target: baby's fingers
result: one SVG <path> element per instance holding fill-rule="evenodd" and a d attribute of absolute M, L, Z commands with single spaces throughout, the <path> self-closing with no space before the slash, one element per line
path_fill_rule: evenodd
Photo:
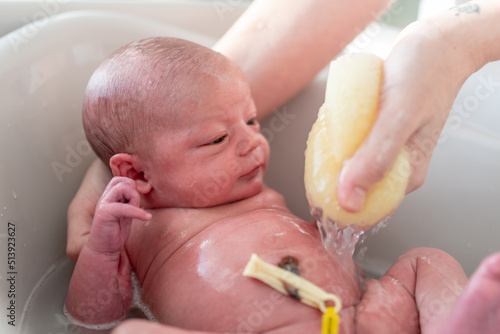
<path fill-rule="evenodd" d="M 137 219 L 143 221 L 148 221 L 153 217 L 150 213 L 139 207 L 128 203 L 111 203 L 106 206 L 105 213 L 106 214 L 116 219 Z"/>
<path fill-rule="evenodd" d="M 109 203 L 124 202 L 129 203 L 132 205 L 139 206 L 140 200 L 140 196 L 137 191 L 135 182 L 129 178 L 123 177 L 114 177 L 109 183 L 104 192 L 101 198 L 100 203 Z"/>

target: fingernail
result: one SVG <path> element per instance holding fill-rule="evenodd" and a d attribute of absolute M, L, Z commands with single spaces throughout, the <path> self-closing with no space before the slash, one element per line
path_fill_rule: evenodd
<path fill-rule="evenodd" d="M 366 192 L 362 189 L 358 187 L 353 187 L 352 191 L 348 192 L 346 197 L 345 200 L 345 209 L 349 211 L 356 212 L 360 211 L 363 207 L 366 195 Z"/>

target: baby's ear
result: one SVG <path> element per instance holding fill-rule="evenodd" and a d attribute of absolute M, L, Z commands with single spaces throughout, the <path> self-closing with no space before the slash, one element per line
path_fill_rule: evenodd
<path fill-rule="evenodd" d="M 118 176 L 127 177 L 135 181 L 137 187 L 137 191 L 141 194 L 146 194 L 151 191 L 152 187 L 148 180 L 145 178 L 144 173 L 139 166 L 140 164 L 138 158 L 126 153 L 118 153 L 111 157 L 110 162 L 110 167 L 112 172 L 114 176 Z"/>

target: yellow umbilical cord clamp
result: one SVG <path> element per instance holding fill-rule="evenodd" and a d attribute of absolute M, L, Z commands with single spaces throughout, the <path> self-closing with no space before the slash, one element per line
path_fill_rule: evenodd
<path fill-rule="evenodd" d="M 334 294 L 328 293 L 319 287 L 303 278 L 293 273 L 263 261 L 256 254 L 252 254 L 250 259 L 244 270 L 243 275 L 254 278 L 259 280 L 285 295 L 290 295 L 286 286 L 297 289 L 298 300 L 305 304 L 319 309 L 321 312 L 326 313 L 327 309 L 326 303 L 332 300 L 335 304 L 335 312 L 338 313 L 342 308 L 342 304 L 340 298 Z"/>
<path fill-rule="evenodd" d="M 339 324 L 340 320 L 337 312 L 334 307 L 328 307 L 327 306 L 326 311 L 323 315 L 322 320 L 322 327 L 321 334 L 338 334 Z"/>

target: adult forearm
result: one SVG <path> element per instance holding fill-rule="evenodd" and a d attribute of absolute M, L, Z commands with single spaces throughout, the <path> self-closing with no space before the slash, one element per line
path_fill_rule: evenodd
<path fill-rule="evenodd" d="M 307 85 L 318 72 L 372 21 L 384 12 L 389 0 L 303 0 L 299 1 L 279 0 L 255 0 L 249 8 L 213 48 L 224 54 L 237 63 L 248 77 L 259 115 L 264 116 L 282 104 Z"/>
<path fill-rule="evenodd" d="M 463 65 L 468 67 L 469 75 L 476 71 L 490 61 L 500 60 L 500 1 L 494 0 L 479 0 L 469 2 L 451 9 L 435 16 L 429 18 L 428 21 L 434 24 L 438 27 L 447 43 L 458 52 L 468 55 L 470 62 Z"/>

